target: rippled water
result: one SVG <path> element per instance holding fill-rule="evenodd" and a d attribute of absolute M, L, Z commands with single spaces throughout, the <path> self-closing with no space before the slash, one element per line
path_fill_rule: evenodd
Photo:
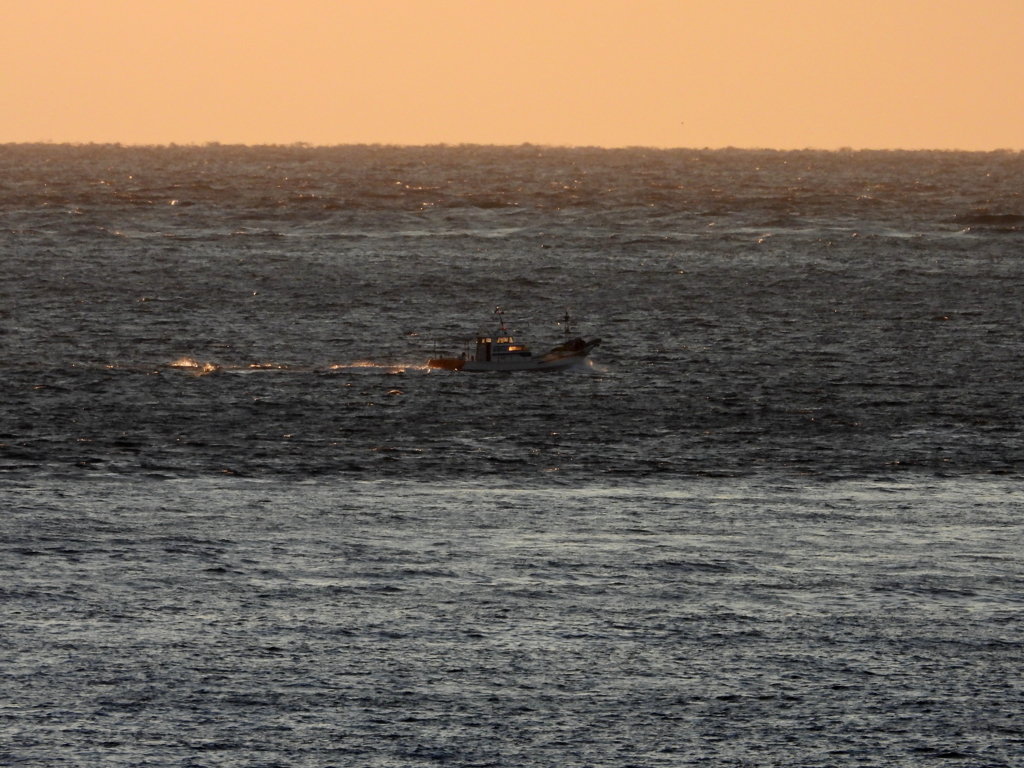
<path fill-rule="evenodd" d="M 0 756 L 8 764 L 71 765 L 932 765 L 937 758 L 988 766 L 1017 766 L 1023 753 L 1021 497 L 1017 482 L 1000 479 L 782 483 L 728 479 L 551 489 L 380 481 L 148 481 L 133 479 L 7 487 L 3 587 L 4 702 Z"/>
<path fill-rule="evenodd" d="M 537 148 L 75 147 L 0 146 L 0 730 L 0 763 L 22 765 L 939 765 L 1013 766 L 1021 762 L 1021 558 L 1023 157 L 1019 154 L 597 150 Z M 436 351 L 460 352 L 491 320 L 499 304 L 519 337 L 539 350 L 560 340 L 558 320 L 570 305 L 582 336 L 604 339 L 588 364 L 563 374 L 468 374 L 424 369 Z"/>
<path fill-rule="evenodd" d="M 846 476 L 911 467 L 947 473 L 1019 472 L 1021 457 L 1022 160 L 1020 154 L 699 152 L 449 148 L 193 148 L 137 149 L 56 146 L 3 148 L 2 227 L 3 461 L 10 471 L 285 474 L 298 476 L 353 471 L 426 478 L 557 471 L 578 476 L 798 471 Z M 605 340 L 588 368 L 571 377 L 471 376 L 418 370 L 437 349 L 457 352 L 492 323 L 491 312 L 500 303 L 520 338 L 540 349 L 560 339 L 559 317 L 572 305 L 581 334 Z M 184 358 L 219 369 L 204 378 L 167 366 Z"/>

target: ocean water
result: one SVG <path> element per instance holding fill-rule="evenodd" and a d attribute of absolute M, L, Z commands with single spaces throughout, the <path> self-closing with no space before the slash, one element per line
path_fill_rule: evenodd
<path fill-rule="evenodd" d="M 0 765 L 307 766 L 1020 765 L 1024 757 L 1022 489 L 1024 158 L 1020 153 L 690 151 L 464 147 L 0 146 Z M 586 364 L 559 374 L 480 374 L 427 370 L 427 357 L 465 350 L 478 332 L 493 330 L 497 304 L 518 338 L 539 351 L 560 341 L 567 307 L 581 336 L 603 340 Z"/>

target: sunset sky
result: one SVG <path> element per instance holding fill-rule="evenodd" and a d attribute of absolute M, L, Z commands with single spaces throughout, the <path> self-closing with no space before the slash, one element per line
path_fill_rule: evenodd
<path fill-rule="evenodd" d="M 149 0 L 0 0 L 0 142 L 243 143 L 521 144 L 686 147 L 1024 149 L 1024 0 L 674 0 L 520 0 L 496 3 L 483 0 L 181 0 L 156 2 Z"/>

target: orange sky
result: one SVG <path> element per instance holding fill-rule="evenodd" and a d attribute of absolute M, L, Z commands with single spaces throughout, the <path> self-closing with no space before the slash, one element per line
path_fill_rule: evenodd
<path fill-rule="evenodd" d="M 691 147 L 1024 149 L 1024 0 L 564 0 L 89 0 L 0 0 L 0 142 L 245 143 L 468 143 Z"/>

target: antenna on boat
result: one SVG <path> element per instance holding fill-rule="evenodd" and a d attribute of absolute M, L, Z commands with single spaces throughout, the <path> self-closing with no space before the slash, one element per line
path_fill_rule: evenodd
<path fill-rule="evenodd" d="M 500 308 L 496 306 L 495 310 L 495 314 L 499 316 L 500 327 L 498 331 L 508 332 L 503 318 L 504 312 Z"/>
<path fill-rule="evenodd" d="M 570 307 L 566 307 L 566 312 L 563 318 L 563 332 L 567 341 L 571 334 L 571 326 L 570 328 L 571 318 L 569 313 Z"/>

